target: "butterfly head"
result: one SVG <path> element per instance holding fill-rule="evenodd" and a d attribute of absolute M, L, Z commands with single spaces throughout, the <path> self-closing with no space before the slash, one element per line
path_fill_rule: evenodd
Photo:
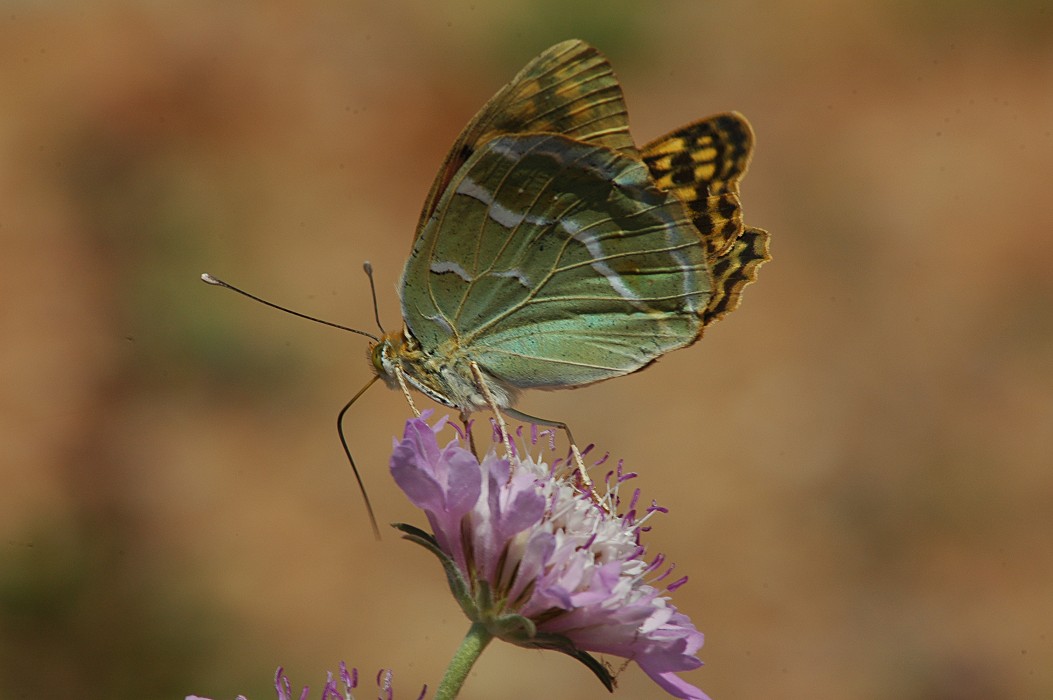
<path fill-rule="evenodd" d="M 392 331 L 385 333 L 376 343 L 370 343 L 369 351 L 372 368 L 375 374 L 385 381 L 389 387 L 394 388 L 398 386 L 396 376 L 396 367 L 400 367 L 401 363 L 399 358 L 406 353 L 406 346 L 408 338 L 404 331 Z"/>
<path fill-rule="evenodd" d="M 419 343 L 407 329 L 385 333 L 376 343 L 370 345 L 370 358 L 373 371 L 391 388 L 406 392 L 406 384 L 444 405 L 454 407 L 458 405 L 455 401 L 449 398 L 450 391 L 444 387 L 442 374 L 435 364 L 421 348 Z"/>
<path fill-rule="evenodd" d="M 370 358 L 373 371 L 391 388 L 403 391 L 408 396 L 408 389 L 412 387 L 440 404 L 469 413 L 494 405 L 504 408 L 511 407 L 516 399 L 516 388 L 482 371 L 478 377 L 474 374 L 469 359 L 449 345 L 441 345 L 432 353 L 427 352 L 407 328 L 399 331 L 385 333 L 378 341 L 370 346 Z M 486 391 L 481 390 L 479 380 L 486 382 Z"/>

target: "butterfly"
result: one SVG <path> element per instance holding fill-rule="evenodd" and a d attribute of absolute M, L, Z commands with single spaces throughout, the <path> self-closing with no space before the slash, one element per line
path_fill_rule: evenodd
<path fill-rule="evenodd" d="M 480 110 L 456 139 L 427 196 L 400 284 L 403 328 L 377 336 L 272 303 L 205 273 L 202 279 L 293 315 L 369 337 L 373 378 L 346 403 L 336 418 L 340 439 L 363 496 L 375 536 L 379 536 L 377 522 L 341 425 L 348 408 L 378 379 L 402 391 L 416 414 L 410 387 L 459 412 L 466 426 L 475 410 L 491 409 L 509 454 L 514 451 L 501 412 L 527 422 L 565 429 L 582 486 L 592 489 L 580 454 L 566 424 L 530 416 L 512 408 L 520 390 L 574 388 L 641 370 L 668 352 L 697 342 L 707 326 L 738 308 L 743 288 L 756 279 L 758 267 L 770 259 L 768 232 L 744 225 L 737 186 L 751 159 L 754 133 L 746 119 L 734 111 L 690 123 L 640 148 L 631 140 L 622 90 L 605 57 L 585 42 L 572 39 L 553 46 L 536 57 Z"/>
<path fill-rule="evenodd" d="M 400 285 L 403 328 L 383 334 L 369 349 L 374 373 L 392 388 L 401 388 L 413 407 L 409 387 L 467 415 L 489 407 L 506 436 L 501 411 L 532 422 L 564 426 L 525 415 L 512 408 L 521 390 L 574 388 L 639 371 L 666 353 L 698 341 L 706 327 L 737 308 L 744 287 L 755 280 L 758 268 L 769 259 L 769 233 L 744 225 L 737 186 L 750 161 L 754 137 L 748 121 L 737 113 L 721 114 L 686 125 L 640 148 L 631 139 L 622 91 L 606 58 L 586 42 L 571 39 L 544 50 L 490 100 L 463 129 L 442 165 L 426 199 Z"/>

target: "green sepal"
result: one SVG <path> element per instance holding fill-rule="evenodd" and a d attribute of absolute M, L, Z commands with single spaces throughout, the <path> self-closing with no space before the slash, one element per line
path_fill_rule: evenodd
<path fill-rule="evenodd" d="M 466 615 L 470 620 L 475 621 L 478 617 L 468 582 L 464 578 L 455 561 L 441 549 L 434 537 L 430 534 L 414 526 L 402 523 L 393 523 L 391 526 L 403 533 L 402 538 L 408 541 L 413 542 L 427 549 L 438 557 L 444 569 L 451 592 Z"/>
<path fill-rule="evenodd" d="M 484 624 L 489 632 L 496 638 L 525 648 L 544 649 L 558 651 L 578 660 L 591 670 L 611 693 L 614 688 L 614 679 L 605 666 L 589 654 L 576 648 L 566 636 L 549 633 L 538 633 L 536 623 L 527 617 L 513 613 L 492 616 L 486 613 L 496 609 L 488 582 L 480 581 L 475 598 L 482 619 L 474 620 Z"/>
<path fill-rule="evenodd" d="M 536 637 L 537 631 L 535 623 L 527 617 L 513 613 L 509 613 L 483 622 L 487 625 L 487 629 L 496 637 L 519 646 L 529 647 L 533 646 L 531 642 Z"/>
<path fill-rule="evenodd" d="M 614 679 L 609 670 L 599 661 L 588 653 L 578 649 L 565 637 L 561 635 L 541 633 L 535 636 L 531 644 L 524 646 L 561 652 L 581 662 L 596 676 L 609 692 L 614 692 Z"/>
<path fill-rule="evenodd" d="M 440 548 L 434 536 L 414 526 L 402 523 L 393 523 L 392 527 L 403 533 L 402 538 L 418 544 L 436 555 L 443 565 L 451 592 L 467 617 L 474 623 L 482 624 L 492 636 L 521 647 L 551 650 L 566 654 L 584 664 L 611 693 L 614 689 L 614 678 L 603 664 L 586 652 L 577 649 L 569 639 L 561 635 L 537 632 L 536 624 L 527 617 L 513 613 L 494 615 L 495 605 L 488 581 L 478 581 L 475 595 L 453 559 Z"/>
<path fill-rule="evenodd" d="M 408 524 L 395 522 L 397 523 L 391 523 L 391 527 L 398 530 L 403 533 L 403 539 L 416 542 L 435 552 L 438 556 L 446 556 L 439 548 L 434 536 L 419 528 Z"/>
<path fill-rule="evenodd" d="M 529 646 L 530 640 L 534 638 L 537 632 L 535 623 L 527 617 L 514 613 L 501 613 L 503 606 L 495 604 L 490 584 L 486 581 L 478 581 L 475 597 L 477 616 L 472 621 L 482 623 L 493 636 L 520 646 Z"/>

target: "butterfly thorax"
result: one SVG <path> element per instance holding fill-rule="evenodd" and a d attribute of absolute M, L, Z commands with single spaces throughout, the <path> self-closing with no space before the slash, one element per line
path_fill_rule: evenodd
<path fill-rule="evenodd" d="M 408 329 L 385 333 L 371 349 L 371 361 L 374 371 L 392 389 L 402 389 L 399 376 L 409 385 L 437 402 L 469 413 L 486 408 L 489 404 L 472 370 L 471 360 L 453 340 L 443 343 L 432 351 L 426 351 Z M 515 402 L 514 390 L 481 370 L 481 375 L 498 408 L 507 408 Z"/>

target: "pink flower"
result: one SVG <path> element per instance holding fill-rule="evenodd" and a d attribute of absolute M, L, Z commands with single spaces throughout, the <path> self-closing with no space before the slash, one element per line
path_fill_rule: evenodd
<path fill-rule="evenodd" d="M 358 673 L 356 668 L 349 669 L 344 662 L 340 662 L 338 676 L 334 677 L 332 672 L 327 672 L 327 680 L 322 689 L 321 700 L 354 700 L 352 690 L 358 686 Z M 310 693 L 309 686 L 304 686 L 298 696 L 294 694 L 291 683 L 283 668 L 279 667 L 276 672 L 274 682 L 278 700 L 308 700 Z M 392 670 L 383 669 L 378 672 L 376 680 L 380 700 L 393 700 Z M 192 695 L 186 697 L 186 700 L 210 700 L 201 696 Z M 426 690 L 425 686 L 416 700 L 423 700 Z M 246 700 L 245 696 L 239 694 L 234 700 Z"/>
<path fill-rule="evenodd" d="M 639 537 L 644 522 L 661 509 L 654 505 L 637 521 L 637 491 L 624 514 L 617 514 L 619 485 L 635 475 L 621 473 L 620 465 L 602 500 L 579 491 L 570 480 L 556 477 L 550 467 L 529 457 L 498 458 L 492 449 L 481 462 L 456 438 L 440 448 L 436 434 L 447 424 L 444 417 L 431 426 L 421 418 L 408 420 L 402 441 L 395 444 L 390 464 L 393 477 L 412 502 L 426 513 L 433 535 L 407 525 L 396 526 L 410 539 L 430 549 L 442 559 L 452 591 L 471 622 L 484 624 L 491 635 L 524 647 L 554 649 L 583 661 L 610 689 L 612 681 L 609 671 L 586 652 L 598 652 L 631 659 L 668 693 L 679 698 L 707 698 L 701 691 L 675 675 L 703 665 L 696 655 L 703 643 L 703 634 L 671 604 L 668 594 L 687 580 L 682 578 L 660 589 L 654 586 L 670 573 L 656 574 L 664 560 L 660 555 L 648 564 Z"/>

